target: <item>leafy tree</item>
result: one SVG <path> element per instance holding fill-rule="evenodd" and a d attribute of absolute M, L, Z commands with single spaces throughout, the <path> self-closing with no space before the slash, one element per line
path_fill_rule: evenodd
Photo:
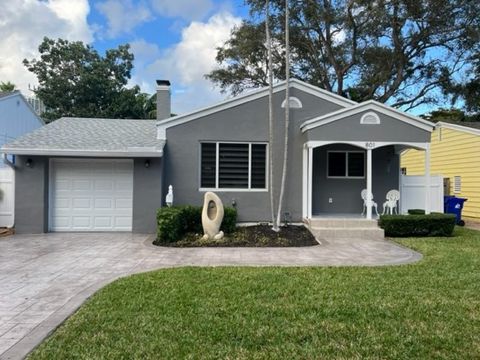
<path fill-rule="evenodd" d="M 291 72 L 292 76 L 358 101 L 373 99 L 409 109 L 421 104 L 436 103 L 440 85 L 457 74 L 469 60 L 472 48 L 478 44 L 480 28 L 480 3 L 476 0 L 377 0 L 298 0 L 290 2 Z M 236 94 L 248 88 L 268 85 L 266 66 L 267 51 L 264 46 L 265 32 L 263 12 L 266 0 L 246 0 L 252 15 L 231 33 L 231 37 L 217 52 L 218 68 L 206 75 L 224 91 Z M 276 79 L 285 79 L 284 69 L 284 0 L 271 0 L 272 6 L 271 24 L 274 47 L 273 56 L 275 65 L 273 69 Z"/>
<path fill-rule="evenodd" d="M 0 82 L 0 92 L 11 92 L 15 91 L 16 85 L 12 83 L 9 81 L 5 82 Z"/>
<path fill-rule="evenodd" d="M 138 86 L 127 88 L 127 83 L 131 76 L 132 64 L 134 57 L 129 51 L 129 45 L 122 45 L 115 49 L 107 50 L 103 57 L 94 48 L 81 42 L 71 42 L 62 39 L 54 40 L 45 37 L 39 48 L 40 55 L 39 59 L 24 60 L 24 65 L 37 76 L 39 84 L 35 91 L 36 95 L 43 101 L 47 109 L 43 115 L 47 120 L 53 120 L 63 116 L 80 117 L 125 118 L 148 118 L 155 106 L 148 95 L 141 93 Z"/>
<path fill-rule="evenodd" d="M 438 109 L 420 116 L 423 118 L 430 121 L 435 122 L 443 121 L 444 122 L 469 122 L 480 121 L 480 117 L 479 114 L 466 114 L 463 110 L 456 108 L 447 109 L 443 108 Z"/>
<path fill-rule="evenodd" d="M 471 117 L 480 120 L 480 48 L 477 53 L 471 56 L 472 66 L 468 72 L 469 80 L 460 82 L 452 80 L 444 84 L 444 92 L 447 94 L 452 95 L 452 103 L 455 104 L 459 99 L 463 100 L 467 112 L 471 113 Z"/>

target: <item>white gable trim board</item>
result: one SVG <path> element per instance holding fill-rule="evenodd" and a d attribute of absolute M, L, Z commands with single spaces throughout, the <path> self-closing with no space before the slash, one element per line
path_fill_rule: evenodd
<path fill-rule="evenodd" d="M 427 131 L 433 131 L 434 125 L 433 123 L 397 110 L 375 101 L 369 101 L 355 105 L 349 108 L 343 109 L 305 121 L 300 127 L 303 133 L 304 132 L 314 128 L 319 127 L 344 118 L 366 111 L 375 111 L 394 118 L 398 120 Z"/>
<path fill-rule="evenodd" d="M 443 128 L 460 131 L 463 132 L 475 135 L 479 135 L 480 137 L 480 129 L 471 128 L 466 126 L 461 126 L 463 125 L 449 123 L 443 122 L 439 122 L 436 124 L 436 128 L 442 129 Z"/>
<path fill-rule="evenodd" d="M 166 140 L 166 129 L 215 113 L 261 98 L 268 95 L 268 88 L 263 88 L 261 89 L 252 91 L 243 95 L 218 103 L 212 106 L 206 107 L 196 111 L 182 115 L 180 115 L 164 120 L 159 121 L 157 124 L 157 139 Z M 357 103 L 353 101 L 301 81 L 293 78 L 290 82 L 291 87 L 305 92 L 312 95 L 331 102 L 343 107 L 350 107 L 356 105 Z M 285 90 L 285 81 L 283 81 L 274 85 L 273 93 L 277 93 Z"/>
<path fill-rule="evenodd" d="M 131 231 L 133 215 L 133 160 L 81 159 L 64 158 L 50 160 L 49 193 L 49 231 Z"/>

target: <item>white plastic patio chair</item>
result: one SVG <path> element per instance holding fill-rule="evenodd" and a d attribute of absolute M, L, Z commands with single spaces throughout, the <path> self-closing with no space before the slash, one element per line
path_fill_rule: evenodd
<path fill-rule="evenodd" d="M 361 192 L 361 197 L 363 201 L 363 210 L 361 215 L 364 216 L 365 213 L 367 208 L 367 189 L 363 189 Z M 370 194 L 371 198 L 371 205 L 375 210 L 376 215 L 379 216 L 377 203 L 373 201 L 373 194 Z"/>
<path fill-rule="evenodd" d="M 397 205 L 400 198 L 400 194 L 398 190 L 391 190 L 387 192 L 386 196 L 386 200 L 388 200 L 383 203 L 383 210 L 382 214 L 389 213 L 387 214 L 393 215 L 395 212 L 398 216 L 398 209 Z"/>

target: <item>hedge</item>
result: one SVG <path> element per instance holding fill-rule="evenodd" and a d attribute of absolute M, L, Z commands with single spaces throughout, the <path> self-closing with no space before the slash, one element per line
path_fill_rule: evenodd
<path fill-rule="evenodd" d="M 446 214 L 434 213 L 436 214 L 423 215 L 419 214 L 407 215 L 380 215 L 379 226 L 385 230 L 385 235 L 392 237 L 407 237 L 446 236 L 451 236 L 455 225 L 456 219 L 455 215 L 451 214 Z"/>
<path fill-rule="evenodd" d="M 178 241 L 187 233 L 192 232 L 201 234 L 203 232 L 201 220 L 202 207 L 196 206 L 175 206 L 160 208 L 157 212 L 157 243 L 165 243 Z M 237 213 L 236 208 L 224 207 L 224 217 L 222 223 L 221 228 L 226 234 L 234 232 L 236 227 Z"/>

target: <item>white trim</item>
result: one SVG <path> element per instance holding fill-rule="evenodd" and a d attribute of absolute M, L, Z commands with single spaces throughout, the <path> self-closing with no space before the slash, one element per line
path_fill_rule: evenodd
<path fill-rule="evenodd" d="M 381 141 L 383 142 L 367 141 L 354 141 L 330 140 L 328 141 L 307 141 L 305 144 L 306 146 L 314 148 L 334 144 L 345 144 L 355 146 L 364 149 L 375 149 L 386 146 L 395 145 L 400 145 L 418 149 L 421 150 L 427 149 L 426 148 L 429 143 L 417 142 L 405 142 L 397 141 L 389 142 Z"/>
<path fill-rule="evenodd" d="M 479 135 L 480 137 L 480 129 L 477 129 L 464 126 L 456 124 L 447 123 L 443 122 L 438 122 L 435 127 L 441 130 L 442 128 L 446 128 L 452 130 L 456 130 L 475 135 Z"/>
<path fill-rule="evenodd" d="M 307 218 L 308 208 L 307 204 L 308 194 L 308 177 L 307 179 L 308 173 L 308 149 L 305 145 L 302 150 L 302 217 L 303 219 Z"/>
<path fill-rule="evenodd" d="M 425 150 L 425 214 L 430 214 L 430 190 L 431 192 L 430 185 L 431 180 L 430 173 L 430 146 L 426 146 L 428 147 Z"/>
<path fill-rule="evenodd" d="M 370 111 L 361 116 L 360 123 L 364 125 L 376 125 L 381 123 L 379 116 L 375 112 Z M 374 122 L 368 122 L 366 121 L 367 117 L 372 117 L 374 118 Z"/>
<path fill-rule="evenodd" d="M 146 150 L 142 151 L 118 151 L 86 150 L 79 150 L 57 149 L 53 150 L 47 149 L 20 149 L 4 147 L 0 149 L 4 153 L 16 155 L 34 155 L 57 156 L 80 157 L 121 157 L 125 158 L 138 157 L 163 157 L 163 150 L 149 151 Z"/>
<path fill-rule="evenodd" d="M 162 128 L 157 134 L 157 139 L 166 139 L 165 132 L 166 129 L 218 112 L 261 98 L 268 95 L 268 87 L 265 88 L 254 90 L 245 94 L 220 102 L 214 105 L 202 108 L 192 112 L 173 117 L 157 122 L 157 129 Z M 338 95 L 296 79 L 290 79 L 290 85 L 291 87 L 325 100 L 326 100 L 343 107 L 349 107 L 357 104 L 356 102 L 342 97 Z M 285 80 L 274 85 L 274 93 L 280 92 L 285 90 Z"/>
<path fill-rule="evenodd" d="M 307 215 L 308 219 L 312 219 L 312 204 L 313 198 L 312 200 L 313 195 L 312 191 L 313 187 L 313 149 L 312 147 L 308 147 L 308 186 L 307 211 Z"/>
<path fill-rule="evenodd" d="M 303 105 L 301 101 L 296 97 L 292 97 L 292 95 L 289 99 L 289 104 L 291 109 L 298 109 L 303 107 Z M 286 104 L 286 99 L 282 101 L 281 107 L 284 108 L 285 108 Z"/>
<path fill-rule="evenodd" d="M 202 192 L 206 191 L 227 192 L 268 192 L 268 180 L 269 182 L 268 174 L 269 170 L 268 166 L 269 156 L 269 146 L 268 142 L 254 141 L 249 142 L 245 141 L 199 141 L 199 158 L 198 185 L 199 183 L 198 191 Z M 219 187 L 219 166 L 220 144 L 239 144 L 248 145 L 248 188 L 223 188 Z M 216 144 L 216 155 L 215 174 L 215 187 L 211 188 L 201 187 L 202 165 L 202 144 Z M 252 155 L 252 145 L 265 145 L 265 157 L 266 161 L 265 168 L 265 188 L 251 188 L 251 178 L 252 172 L 251 168 L 252 162 L 251 163 Z"/>
<path fill-rule="evenodd" d="M 368 220 L 372 220 L 372 200 L 373 196 L 372 181 L 372 149 L 367 149 L 367 187 L 366 185 L 367 191 L 367 199 L 366 204 L 367 208 L 367 212 L 366 216 Z"/>
<path fill-rule="evenodd" d="M 430 122 L 420 118 L 397 110 L 393 108 L 372 100 L 370 100 L 348 108 L 343 109 L 330 113 L 305 121 L 300 127 L 303 132 L 321 126 L 325 125 L 330 123 L 361 112 L 370 110 L 372 111 L 376 111 L 385 115 L 393 117 L 398 120 L 427 131 L 432 132 L 435 125 Z"/>
<path fill-rule="evenodd" d="M 239 188 L 198 188 L 198 191 L 201 192 L 213 191 L 216 192 L 268 192 L 268 189 L 264 188 L 265 189 L 261 189 L 253 188 L 255 189 Z"/>
<path fill-rule="evenodd" d="M 365 179 L 365 151 L 353 150 L 327 150 L 327 158 L 326 165 L 327 163 L 326 173 L 326 177 L 329 179 Z M 329 154 L 332 153 L 341 153 L 345 154 L 345 176 L 330 176 L 329 173 Z M 360 153 L 364 155 L 363 158 L 363 169 L 364 175 L 362 176 L 349 176 L 348 173 L 348 169 L 349 153 Z"/>

